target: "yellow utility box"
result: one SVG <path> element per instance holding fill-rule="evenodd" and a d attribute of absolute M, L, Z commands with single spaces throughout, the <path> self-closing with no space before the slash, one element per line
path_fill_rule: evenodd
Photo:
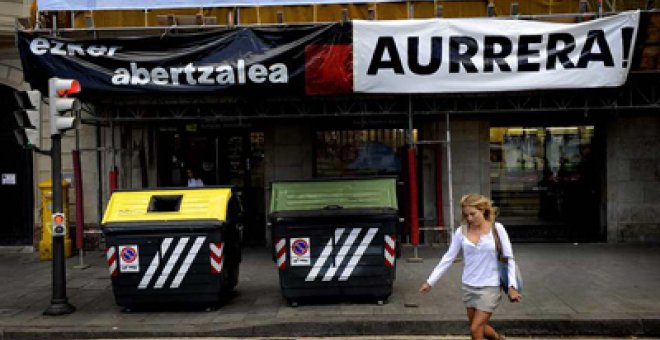
<path fill-rule="evenodd" d="M 41 260 L 48 260 L 52 259 L 52 206 L 53 202 L 52 189 L 52 180 L 49 179 L 41 182 L 39 185 L 41 195 L 42 209 L 42 228 L 41 239 L 39 243 L 39 256 Z M 66 217 L 67 225 L 66 233 L 64 240 L 65 257 L 71 257 L 72 253 L 72 245 L 70 237 L 70 229 L 69 198 L 68 191 L 70 184 L 67 180 L 62 180 L 63 203 L 64 213 Z"/>

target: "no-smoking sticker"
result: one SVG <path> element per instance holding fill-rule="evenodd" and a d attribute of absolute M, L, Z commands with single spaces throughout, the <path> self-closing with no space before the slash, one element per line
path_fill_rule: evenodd
<path fill-rule="evenodd" d="M 310 238 L 291 238 L 289 241 L 290 246 L 290 250 L 291 266 L 307 266 L 311 265 L 311 261 L 310 252 L 311 252 L 310 245 Z"/>

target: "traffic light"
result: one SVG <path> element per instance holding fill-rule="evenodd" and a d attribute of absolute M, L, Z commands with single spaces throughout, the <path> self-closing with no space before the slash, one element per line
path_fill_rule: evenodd
<path fill-rule="evenodd" d="M 62 213 L 54 213 L 52 216 L 52 235 L 55 236 L 65 236 L 66 234 L 66 219 L 64 214 Z"/>
<path fill-rule="evenodd" d="M 14 131 L 17 141 L 19 145 L 29 147 L 31 146 L 39 148 L 40 146 L 40 135 L 41 117 L 40 113 L 41 103 L 41 93 L 35 89 L 30 91 L 18 91 L 14 92 L 17 103 L 19 108 L 13 112 L 18 126 Z"/>
<path fill-rule="evenodd" d="M 59 135 L 68 130 L 77 128 L 78 124 L 78 120 L 73 112 L 68 117 L 67 114 L 71 111 L 77 111 L 82 107 L 78 99 L 66 97 L 69 95 L 81 92 L 81 85 L 77 80 L 71 79 L 49 78 L 49 105 L 50 115 L 51 135 Z"/>

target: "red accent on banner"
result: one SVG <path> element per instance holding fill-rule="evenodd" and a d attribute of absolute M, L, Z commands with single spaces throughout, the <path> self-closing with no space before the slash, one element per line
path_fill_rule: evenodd
<path fill-rule="evenodd" d="M 305 92 L 309 95 L 321 95 L 345 93 L 353 93 L 352 46 L 349 44 L 311 44 L 305 47 Z"/>
<path fill-rule="evenodd" d="M 417 182 L 416 155 L 416 151 L 412 146 L 408 150 L 408 164 L 409 186 L 409 195 L 410 209 L 409 213 L 410 223 L 410 232 L 411 242 L 413 246 L 419 245 L 419 231 L 418 208 L 418 201 L 417 194 L 418 196 Z"/>

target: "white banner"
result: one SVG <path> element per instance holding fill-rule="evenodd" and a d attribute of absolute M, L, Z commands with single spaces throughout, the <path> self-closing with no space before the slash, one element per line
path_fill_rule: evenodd
<path fill-rule="evenodd" d="M 395 2 L 401 0 L 380 0 L 376 1 L 358 0 L 238 0 L 144 0 L 140 1 L 128 0 L 115 0 L 111 1 L 95 0 L 38 0 L 38 10 L 42 11 L 57 10 L 69 11 L 72 10 L 108 10 L 131 9 L 153 9 L 176 8 L 230 7 L 239 6 L 247 7 L 256 6 L 310 5 L 319 4 L 324 5 L 330 4 L 369 3 Z"/>
<path fill-rule="evenodd" d="M 505 20 L 484 18 L 381 21 L 355 21 L 353 25 L 353 76 L 355 92 L 378 93 L 445 93 L 507 91 L 549 89 L 616 87 L 625 83 L 632 61 L 632 53 L 638 29 L 640 11 L 632 11 L 600 19 L 577 24 L 566 24 L 519 20 Z"/>

